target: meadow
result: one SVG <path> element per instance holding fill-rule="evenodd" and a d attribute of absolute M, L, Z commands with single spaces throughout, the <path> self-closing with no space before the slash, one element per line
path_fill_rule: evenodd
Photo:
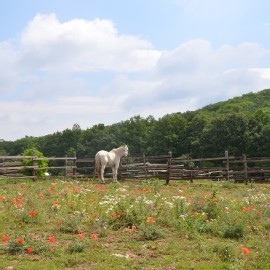
<path fill-rule="evenodd" d="M 191 183 L 187 181 L 174 181 L 165 186 L 163 180 L 154 179 L 139 181 L 125 181 L 118 183 L 111 183 L 108 179 L 105 185 L 101 185 L 96 181 L 89 179 L 78 181 L 63 179 L 32 180 L 0 180 L 1 189 L 0 194 L 0 268 L 21 270 L 42 269 L 76 269 L 80 270 L 87 269 L 163 269 L 167 270 L 182 269 L 270 269 L 270 185 L 251 183 L 247 185 L 231 182 L 202 180 Z"/>

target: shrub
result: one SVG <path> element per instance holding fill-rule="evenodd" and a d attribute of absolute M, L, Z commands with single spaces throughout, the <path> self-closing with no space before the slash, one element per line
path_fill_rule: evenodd
<path fill-rule="evenodd" d="M 222 261 L 226 262 L 230 262 L 234 260 L 233 247 L 230 245 L 224 244 L 220 244 L 222 245 L 218 245 L 214 246 L 213 251 L 219 256 Z"/>
<path fill-rule="evenodd" d="M 40 177 L 45 176 L 46 169 L 43 169 L 41 168 L 48 167 L 48 161 L 46 160 L 38 160 L 34 162 L 34 164 L 40 168 L 35 171 L 35 175 Z M 33 148 L 27 149 L 23 151 L 22 156 L 35 156 L 40 158 L 44 158 L 44 155 L 34 147 Z M 26 166 L 33 166 L 33 161 L 32 159 L 24 159 L 22 163 Z M 28 176 L 32 175 L 32 169 L 30 168 L 25 168 L 24 170 L 24 174 Z"/>
<path fill-rule="evenodd" d="M 227 227 L 226 227 L 223 233 L 223 236 L 224 238 L 237 239 L 237 240 L 243 237 L 244 233 L 244 229 L 242 225 L 240 224 L 231 224 Z"/>

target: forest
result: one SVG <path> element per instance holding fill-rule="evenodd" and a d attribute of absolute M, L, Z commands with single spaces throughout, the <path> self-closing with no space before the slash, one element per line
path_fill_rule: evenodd
<path fill-rule="evenodd" d="M 74 123 L 73 127 L 44 136 L 38 137 L 27 136 L 15 141 L 4 141 L 0 143 L 0 156 L 9 155 L 18 155 L 27 149 L 36 148 L 46 156 L 50 157 L 73 156 L 75 151 L 77 156 L 81 158 L 94 156 L 96 152 L 102 149 L 106 150 L 110 150 L 123 144 L 128 144 L 130 155 L 135 156 L 144 153 L 148 155 L 154 155 L 167 154 L 170 150 L 175 158 L 176 157 L 187 155 L 193 158 L 223 156 L 225 150 L 228 150 L 230 155 L 238 156 L 245 154 L 248 156 L 259 157 L 270 156 L 270 89 L 266 89 L 255 93 L 250 93 L 221 102 L 209 105 L 195 111 L 179 112 L 165 115 L 157 120 L 152 115 L 144 118 L 138 115 L 124 121 L 110 125 L 98 124 L 83 130 L 78 123 Z"/>

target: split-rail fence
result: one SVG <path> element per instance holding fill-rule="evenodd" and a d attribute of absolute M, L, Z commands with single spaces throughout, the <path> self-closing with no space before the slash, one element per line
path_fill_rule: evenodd
<path fill-rule="evenodd" d="M 146 179 L 155 178 L 164 179 L 167 185 L 172 180 L 177 180 L 186 179 L 192 182 L 197 179 L 209 179 L 238 181 L 247 183 L 249 181 L 259 181 L 270 182 L 270 157 L 247 157 L 243 155 L 239 157 L 229 156 L 226 150 L 225 155 L 221 157 L 203 158 L 199 158 L 193 159 L 189 157 L 185 157 L 173 158 L 171 151 L 167 155 L 151 156 L 142 155 L 140 156 L 130 156 L 122 158 L 118 172 L 118 179 Z M 0 178 L 37 178 L 37 172 L 40 168 L 36 163 L 40 160 L 47 160 L 49 166 L 41 168 L 49 172 L 51 177 L 91 178 L 95 176 L 94 158 L 77 158 L 75 154 L 74 157 L 49 157 L 42 158 L 34 156 L 0 156 Z M 111 177 L 112 174 L 109 168 L 106 168 L 105 177 Z M 31 165 L 27 166 L 22 162 L 26 159 L 31 161 Z M 32 175 L 23 175 L 26 170 Z"/>

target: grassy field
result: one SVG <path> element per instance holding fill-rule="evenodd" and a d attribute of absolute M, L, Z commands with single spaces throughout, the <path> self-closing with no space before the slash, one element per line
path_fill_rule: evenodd
<path fill-rule="evenodd" d="M 172 182 L 166 187 L 163 181 L 152 179 L 148 181 L 127 181 L 115 184 L 108 181 L 106 185 L 100 185 L 91 179 L 79 182 L 60 179 L 53 180 L 23 181 L 0 180 L 0 234 L 1 238 L 0 251 L 0 268 L 21 270 L 38 269 L 139 269 L 163 269 L 167 270 L 182 269 L 270 269 L 270 186 L 266 184 L 235 184 L 231 182 L 196 181 L 192 183 L 182 181 Z"/>

